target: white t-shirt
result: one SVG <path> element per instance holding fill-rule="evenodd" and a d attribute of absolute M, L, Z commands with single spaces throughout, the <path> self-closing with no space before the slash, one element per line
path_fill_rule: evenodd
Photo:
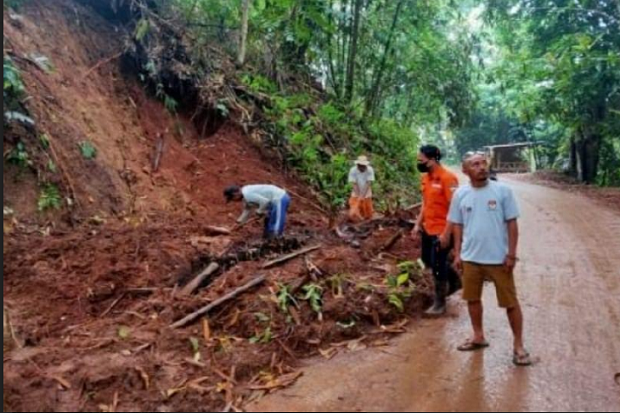
<path fill-rule="evenodd" d="M 258 208 L 257 213 L 263 214 L 271 204 L 279 202 L 286 195 L 286 191 L 274 185 L 249 185 L 243 187 L 241 191 L 243 195 L 244 203 L 244 210 L 237 222 L 245 223 L 251 214 L 253 208 Z"/>
<path fill-rule="evenodd" d="M 373 168 L 370 165 L 365 172 L 361 172 L 357 166 L 355 166 L 350 170 L 349 177 L 349 183 L 357 184 L 361 194 L 364 194 L 369 187 L 371 183 L 375 181 L 375 173 Z M 372 198 L 372 190 L 369 190 L 366 198 Z M 357 196 L 354 191 L 352 196 Z"/>
<path fill-rule="evenodd" d="M 482 188 L 474 188 L 470 185 L 459 188 L 455 194 L 452 201 L 448 220 L 453 223 L 464 227 L 464 236 L 461 255 L 463 261 L 486 265 L 499 265 L 503 264 L 509 251 L 509 244 L 507 222 L 519 218 L 519 208 L 513 192 L 508 186 L 490 180 L 488 185 Z"/>

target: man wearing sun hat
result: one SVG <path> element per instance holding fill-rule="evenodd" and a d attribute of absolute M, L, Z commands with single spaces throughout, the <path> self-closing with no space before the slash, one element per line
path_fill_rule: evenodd
<path fill-rule="evenodd" d="M 372 196 L 372 184 L 375 180 L 375 173 L 370 163 L 369 159 L 365 156 L 361 156 L 355 161 L 355 165 L 350 171 L 348 180 L 353 186 L 353 191 L 349 202 L 350 206 L 349 217 L 353 222 L 358 222 L 373 219 L 374 211 Z"/>

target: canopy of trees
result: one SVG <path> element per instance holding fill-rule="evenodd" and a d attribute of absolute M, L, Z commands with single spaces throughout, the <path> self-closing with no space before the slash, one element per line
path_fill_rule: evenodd
<path fill-rule="evenodd" d="M 485 80 L 476 114 L 459 134 L 461 149 L 484 142 L 502 143 L 523 140 L 538 141 L 545 145 L 553 160 L 560 160 L 566 170 L 583 182 L 619 185 L 620 180 L 620 9 L 617 0 L 493 0 L 481 3 L 490 29 L 484 31 L 489 45 L 482 57 Z"/>

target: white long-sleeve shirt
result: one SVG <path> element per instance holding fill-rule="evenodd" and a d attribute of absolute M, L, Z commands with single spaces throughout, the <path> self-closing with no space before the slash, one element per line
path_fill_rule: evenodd
<path fill-rule="evenodd" d="M 265 213 L 270 204 L 281 201 L 286 194 L 285 190 L 274 185 L 249 185 L 244 187 L 241 189 L 244 200 L 244 209 L 242 214 L 238 220 L 239 223 L 243 223 L 247 222 L 254 208 L 257 208 L 257 213 L 261 214 Z"/>

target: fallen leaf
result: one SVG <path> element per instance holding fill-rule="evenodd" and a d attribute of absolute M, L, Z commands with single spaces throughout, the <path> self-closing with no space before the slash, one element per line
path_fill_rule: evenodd
<path fill-rule="evenodd" d="M 186 390 L 186 387 L 187 379 L 184 379 L 178 386 L 174 388 L 168 389 L 165 394 L 167 399 L 169 399 L 175 395 L 181 392 Z"/>
<path fill-rule="evenodd" d="M 205 317 L 202 321 L 203 336 L 206 344 L 208 345 L 210 343 L 211 339 L 211 331 L 209 323 L 209 320 Z"/>
<path fill-rule="evenodd" d="M 338 351 L 336 348 L 329 348 L 331 349 L 323 350 L 324 349 L 319 349 L 319 352 L 325 359 L 330 360 L 337 355 Z"/>
<path fill-rule="evenodd" d="M 263 385 L 257 385 L 248 387 L 251 390 L 262 390 L 272 392 L 273 390 L 285 388 L 290 386 L 296 382 L 303 374 L 303 372 L 297 372 L 286 375 L 281 376 L 276 380 Z"/>
<path fill-rule="evenodd" d="M 139 367 L 135 367 L 135 370 L 139 373 L 141 378 L 144 383 L 145 386 L 145 390 L 149 390 L 150 386 L 150 379 L 148 375 L 143 368 Z"/>
<path fill-rule="evenodd" d="M 125 326 L 120 326 L 118 330 L 118 336 L 122 339 L 124 340 L 129 338 L 131 334 L 131 330 L 129 327 Z"/>
<path fill-rule="evenodd" d="M 352 340 L 354 341 L 349 342 L 347 346 L 347 349 L 352 352 L 354 352 L 364 350 L 367 348 L 367 345 L 361 342 L 361 340 Z"/>
<path fill-rule="evenodd" d="M 67 380 L 60 376 L 51 376 L 50 378 L 56 381 L 61 385 L 64 390 L 68 390 L 71 389 L 72 386 L 71 385 Z"/>

